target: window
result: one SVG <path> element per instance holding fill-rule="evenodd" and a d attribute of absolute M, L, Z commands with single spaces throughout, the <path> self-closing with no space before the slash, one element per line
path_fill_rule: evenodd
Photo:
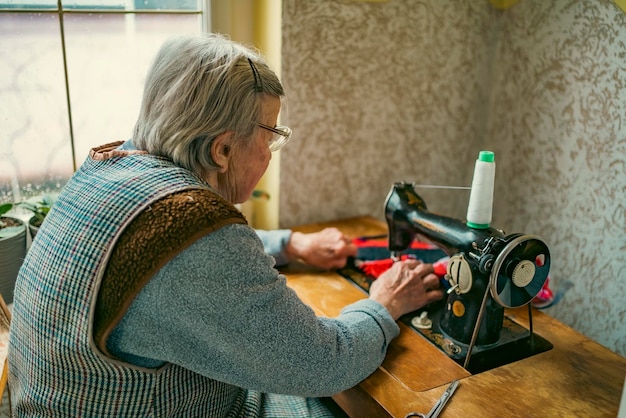
<path fill-rule="evenodd" d="M 0 0 L 0 121 L 0 203 L 18 201 L 45 193 L 58 192 L 84 160 L 90 148 L 106 143 L 130 138 L 139 109 L 144 78 L 153 57 L 164 40 L 173 35 L 204 31 L 208 25 L 205 0 L 57 0 Z"/>

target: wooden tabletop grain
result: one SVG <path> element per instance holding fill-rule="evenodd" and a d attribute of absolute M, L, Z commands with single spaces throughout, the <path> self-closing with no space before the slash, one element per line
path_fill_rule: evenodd
<path fill-rule="evenodd" d="M 533 331 L 553 344 L 552 349 L 515 362 L 473 375 L 448 357 L 414 330 L 400 322 L 401 333 L 390 345 L 386 359 L 377 371 L 357 386 L 332 397 L 351 417 L 403 417 L 410 412 L 428 412 L 452 380 L 459 379 L 460 385 L 440 416 L 444 418 L 455 417 L 616 417 L 626 374 L 626 359 L 620 356 L 540 311 L 532 310 Z M 295 290 L 303 301 L 312 307 L 319 316 L 336 317 L 343 307 L 367 296 L 363 290 L 335 272 L 319 271 L 297 264 L 284 269 L 289 286 Z M 328 226 L 335 226 L 351 237 L 386 233 L 386 224 L 369 217 L 360 217 L 332 222 L 306 225 L 293 229 L 305 232 L 313 232 Z M 505 315 L 528 329 L 529 325 L 528 309 L 524 308 L 506 310 Z"/>

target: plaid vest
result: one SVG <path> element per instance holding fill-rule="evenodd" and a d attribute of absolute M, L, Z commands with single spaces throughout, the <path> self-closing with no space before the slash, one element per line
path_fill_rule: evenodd
<path fill-rule="evenodd" d="M 207 184 L 190 172 L 165 159 L 143 154 L 97 160 L 88 158 L 64 188 L 32 245 L 21 270 L 16 284 L 9 352 L 10 385 L 15 416 L 58 417 L 205 417 L 258 415 L 261 401 L 258 394 L 213 380 L 172 364 L 168 364 L 158 369 L 148 369 L 132 366 L 108 357 L 94 343 L 94 314 L 99 288 L 113 248 L 127 226 L 151 204 L 165 197 L 184 190 L 209 190 Z"/>

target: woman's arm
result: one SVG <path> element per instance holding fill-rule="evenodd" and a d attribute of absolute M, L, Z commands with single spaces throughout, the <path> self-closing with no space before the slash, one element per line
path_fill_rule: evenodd
<path fill-rule="evenodd" d="M 290 261 L 297 260 L 322 269 L 340 268 L 345 266 L 348 257 L 357 255 L 357 247 L 343 233 L 336 228 L 326 228 L 314 233 L 293 232 L 289 230 L 274 230 L 270 231 L 260 230 L 256 231 L 263 243 L 266 253 L 275 257 L 277 266 L 286 264 Z"/>
<path fill-rule="evenodd" d="M 175 363 L 209 377 L 242 387 L 267 392 L 293 394 L 303 396 L 327 396 L 353 386 L 375 371 L 384 358 L 388 344 L 400 331 L 387 309 L 377 302 L 365 299 L 345 308 L 337 319 L 320 318 L 288 288 L 284 277 L 273 268 L 274 259 L 264 253 L 262 244 L 252 228 L 242 225 L 230 225 L 204 237 L 167 264 L 149 283 L 139 295 L 114 333 L 112 351 L 128 359 L 147 359 Z"/>

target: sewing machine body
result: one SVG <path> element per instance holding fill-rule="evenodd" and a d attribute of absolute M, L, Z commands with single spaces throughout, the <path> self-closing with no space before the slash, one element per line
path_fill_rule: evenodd
<path fill-rule="evenodd" d="M 416 193 L 412 184 L 403 182 L 394 184 L 385 202 L 385 217 L 388 225 L 389 247 L 392 257 L 399 257 L 410 245 L 414 239 L 428 242 L 442 249 L 450 258 L 445 278 L 449 285 L 448 295 L 445 301 L 426 308 L 428 318 L 424 317 L 423 310 L 404 320 L 447 354 L 468 369 L 479 371 L 502 364 L 502 360 L 509 362 L 551 348 L 550 343 L 532 334 L 532 330 L 527 330 L 504 316 L 504 308 L 516 308 L 529 304 L 533 297 L 540 291 L 548 276 L 550 262 L 549 251 L 542 239 L 536 236 L 520 234 L 505 235 L 502 231 L 490 227 L 482 229 L 471 228 L 459 220 L 429 212 L 423 199 Z M 470 357 L 474 357 L 474 367 L 470 363 Z"/>

